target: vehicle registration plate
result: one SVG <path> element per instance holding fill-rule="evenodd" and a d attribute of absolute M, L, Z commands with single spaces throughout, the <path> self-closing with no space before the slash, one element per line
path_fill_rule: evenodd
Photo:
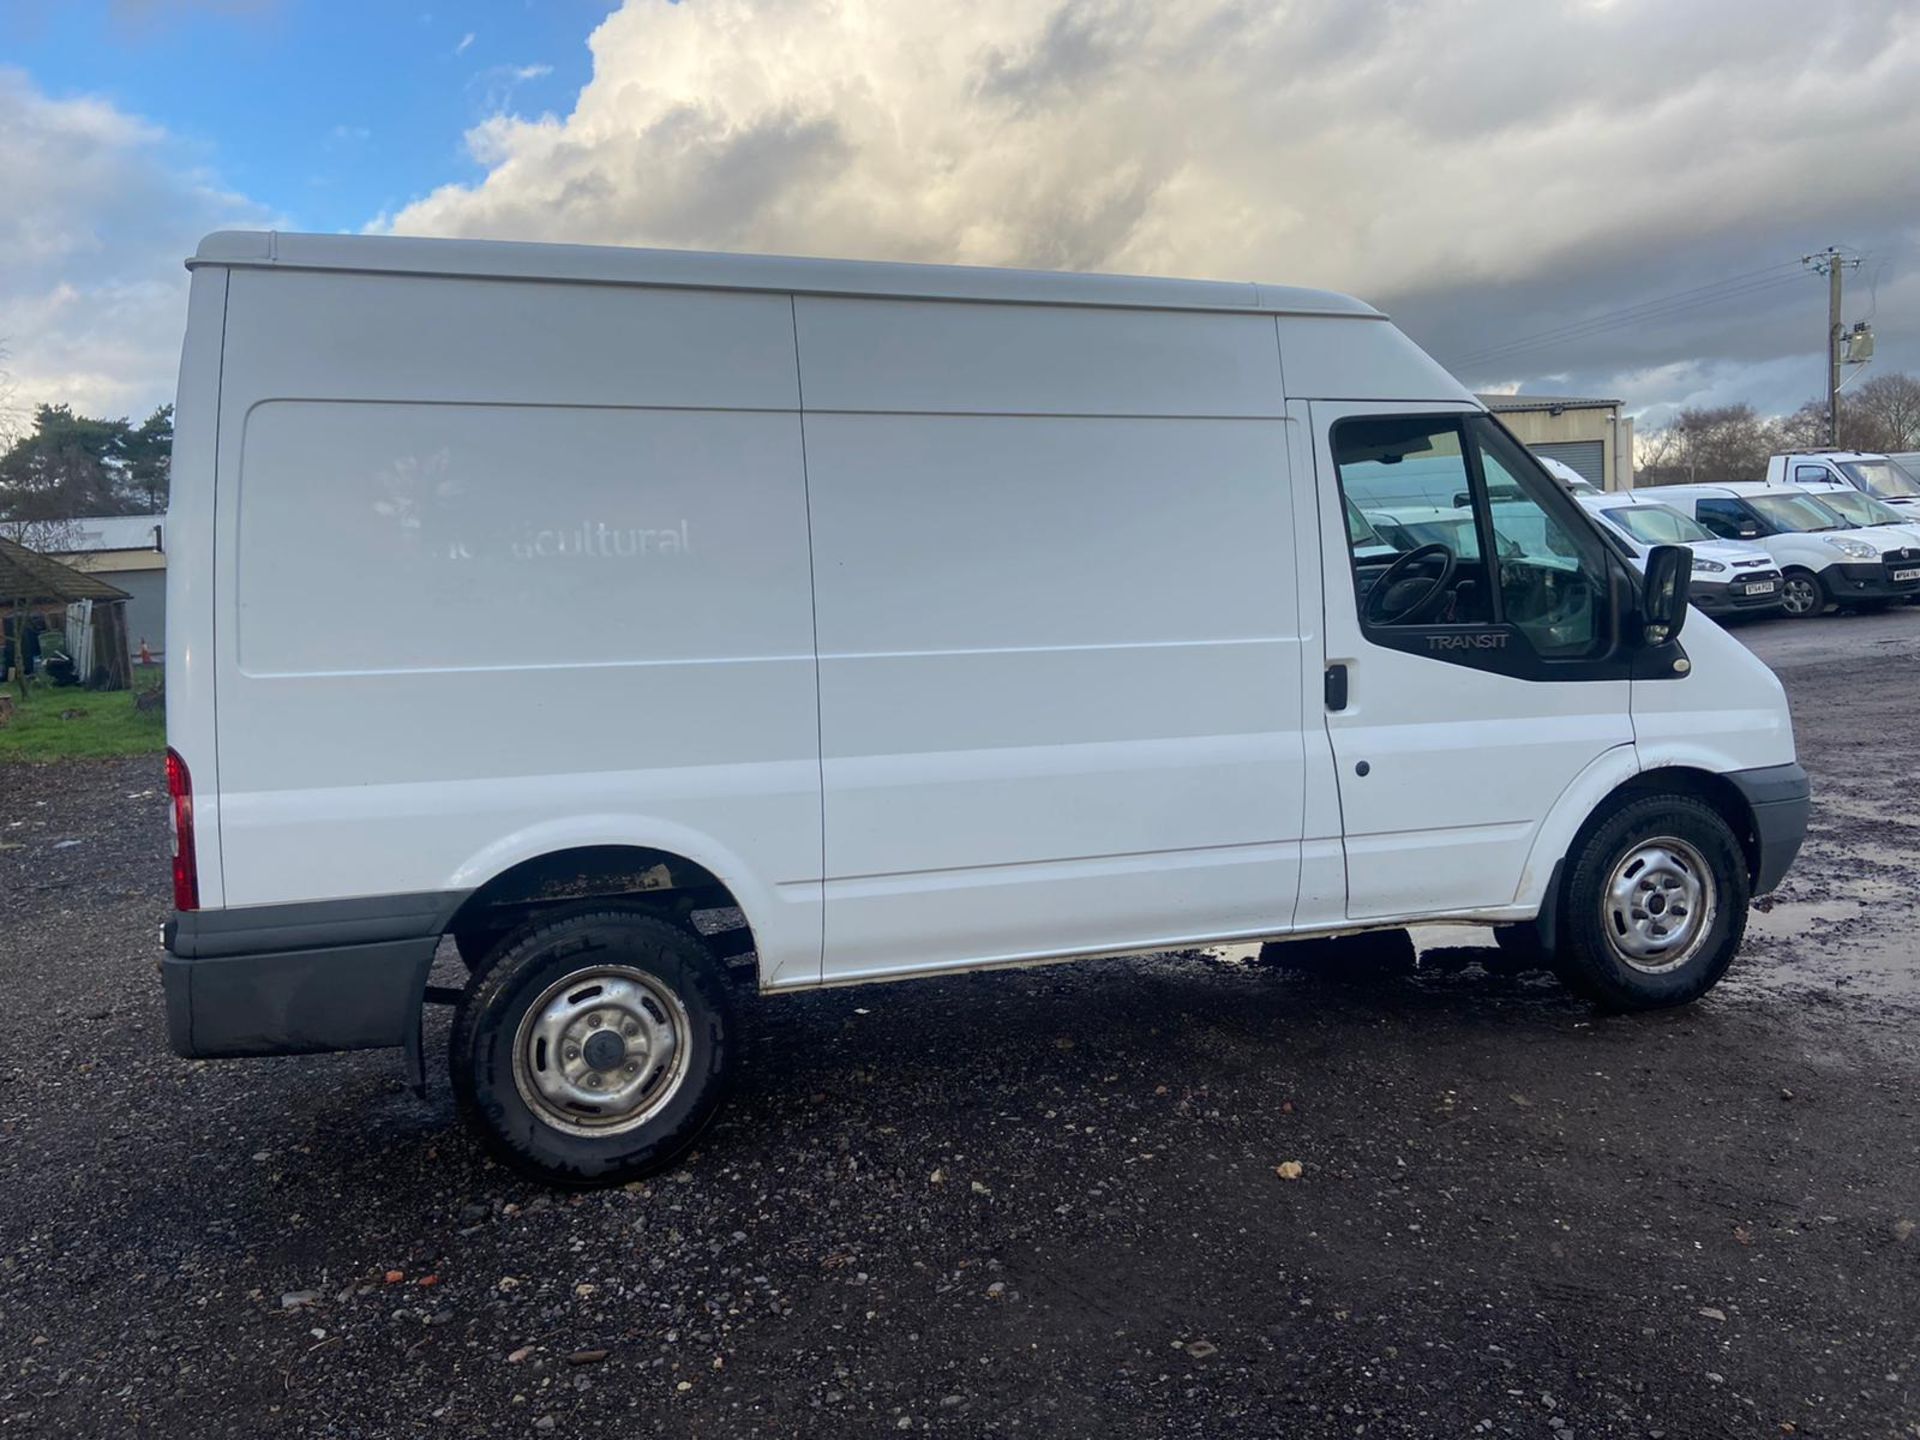
<path fill-rule="evenodd" d="M 1760 582 L 1750 583 L 1745 586 L 1744 593 L 1749 596 L 1773 593 L 1776 587 L 1773 581 Z"/>
<path fill-rule="evenodd" d="M 1892 571 L 1892 580 L 1897 583 L 1915 580 L 1920 580 L 1920 568 L 1909 568 Z"/>

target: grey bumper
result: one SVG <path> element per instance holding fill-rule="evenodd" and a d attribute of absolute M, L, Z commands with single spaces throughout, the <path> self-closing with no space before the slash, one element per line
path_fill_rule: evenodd
<path fill-rule="evenodd" d="M 1726 778 L 1736 786 L 1747 801 L 1753 817 L 1755 854 L 1752 892 L 1756 897 L 1771 892 L 1789 869 L 1805 837 L 1810 807 L 1810 784 L 1804 770 L 1797 762 L 1784 765 L 1729 773 Z"/>
<path fill-rule="evenodd" d="M 162 973 L 170 1044 L 178 1055 L 201 1058 L 270 1055 L 415 1045 L 422 996 L 442 927 L 458 897 L 420 895 L 176 914 L 166 927 Z"/>
<path fill-rule="evenodd" d="M 170 1045 L 178 1055 L 200 1058 L 289 1054 L 397 1046 L 410 1043 L 437 941 L 430 938 L 334 948 L 195 958 L 167 954 L 162 965 Z"/>

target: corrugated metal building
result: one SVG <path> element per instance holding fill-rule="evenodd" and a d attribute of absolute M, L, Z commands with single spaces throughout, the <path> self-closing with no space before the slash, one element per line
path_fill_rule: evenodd
<path fill-rule="evenodd" d="M 71 568 L 100 577 L 127 594 L 127 628 L 129 644 L 136 656 L 143 642 L 156 659 L 163 654 L 165 639 L 165 586 L 164 515 L 134 515 L 75 519 L 67 536 L 47 550 Z"/>
<path fill-rule="evenodd" d="M 1633 482 L 1633 419 L 1623 414 L 1621 400 L 1559 396 L 1485 394 L 1477 396 L 1533 452 L 1562 461 L 1603 490 L 1631 490 Z"/>

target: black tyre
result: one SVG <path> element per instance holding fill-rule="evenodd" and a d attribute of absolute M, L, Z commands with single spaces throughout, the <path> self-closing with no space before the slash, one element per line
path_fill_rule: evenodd
<path fill-rule="evenodd" d="M 462 962 L 471 973 L 482 966 L 493 949 L 504 937 L 505 931 L 472 929 L 456 931 L 454 935 L 455 948 Z"/>
<path fill-rule="evenodd" d="M 1566 985 L 1606 1008 L 1625 1011 L 1670 1007 L 1691 1002 L 1711 988 L 1725 972 L 1743 940 L 1751 887 L 1743 850 L 1723 818 L 1706 803 L 1686 797 L 1649 797 L 1627 803 L 1592 830 L 1573 858 L 1559 922 L 1556 968 Z"/>
<path fill-rule="evenodd" d="M 1409 973 L 1415 967 L 1416 951 L 1410 935 L 1404 928 L 1348 935 L 1267 942 L 1262 946 L 1257 963 L 1270 969 L 1337 980 L 1363 980 L 1384 975 Z"/>
<path fill-rule="evenodd" d="M 643 913 L 594 907 L 534 921 L 504 941 L 471 977 L 453 1023 L 449 1061 L 453 1088 L 463 1115 L 497 1157 L 514 1168 L 552 1183 L 586 1186 L 625 1181 L 666 1167 L 693 1142 L 724 1100 L 735 1045 L 730 996 L 720 969 L 694 934 Z"/>
<path fill-rule="evenodd" d="M 1802 619 L 1816 617 L 1825 613 L 1832 607 L 1832 600 L 1824 583 L 1817 573 L 1801 568 L 1788 568 L 1783 573 L 1781 597 L 1783 613 L 1790 618 Z"/>

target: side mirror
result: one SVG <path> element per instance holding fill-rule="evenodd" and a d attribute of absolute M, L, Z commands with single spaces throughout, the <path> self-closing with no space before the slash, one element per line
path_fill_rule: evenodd
<path fill-rule="evenodd" d="M 1676 639 L 1683 627 L 1688 609 L 1688 581 L 1692 566 L 1692 548 L 1682 545 L 1663 544 L 1652 547 L 1647 557 L 1641 607 L 1644 642 L 1651 647 Z"/>

